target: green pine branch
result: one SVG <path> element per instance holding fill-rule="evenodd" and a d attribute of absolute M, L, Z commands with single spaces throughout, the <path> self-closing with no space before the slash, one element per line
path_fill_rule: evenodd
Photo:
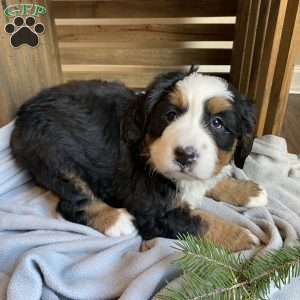
<path fill-rule="evenodd" d="M 276 251 L 270 252 L 263 256 L 257 256 L 252 259 L 245 261 L 241 255 L 235 255 L 227 250 L 217 246 L 212 242 L 189 235 L 184 235 L 179 237 L 176 248 L 182 252 L 181 256 L 176 262 L 179 268 L 183 271 L 182 280 L 180 288 L 168 288 L 163 294 L 161 293 L 157 298 L 163 300 L 198 300 L 202 299 L 225 300 L 233 300 L 237 299 L 241 300 L 266 299 L 270 290 L 270 286 L 272 282 L 279 288 L 288 283 L 292 278 L 300 276 L 300 246 L 284 248 Z"/>

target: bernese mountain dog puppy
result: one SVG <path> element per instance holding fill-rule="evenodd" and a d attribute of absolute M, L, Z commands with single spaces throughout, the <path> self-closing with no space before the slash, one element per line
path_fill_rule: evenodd
<path fill-rule="evenodd" d="M 234 251 L 251 248 L 260 242 L 246 229 L 201 210 L 201 200 L 205 194 L 217 200 L 240 206 L 252 207 L 265 205 L 267 201 L 266 193 L 259 185 L 251 181 L 241 181 L 230 177 L 230 163 L 233 159 L 238 167 L 242 167 L 245 159 L 250 152 L 254 135 L 255 119 L 251 103 L 221 78 L 201 74 L 192 68 L 189 72 L 171 72 L 158 76 L 143 94 L 138 95 L 120 83 L 96 80 L 71 82 L 43 90 L 21 107 L 18 113 L 11 141 L 12 152 L 18 163 L 30 172 L 37 183 L 58 195 L 60 199 L 58 210 L 66 220 L 90 226 L 109 236 L 119 236 L 137 231 L 145 240 L 157 237 L 176 238 L 179 233 L 188 233 L 204 237 Z"/>

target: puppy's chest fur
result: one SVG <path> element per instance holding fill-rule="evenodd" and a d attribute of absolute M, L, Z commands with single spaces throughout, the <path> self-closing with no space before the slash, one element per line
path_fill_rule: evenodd
<path fill-rule="evenodd" d="M 177 183 L 177 198 L 183 203 L 187 203 L 191 209 L 201 208 L 203 198 L 207 192 L 211 189 L 219 182 L 225 178 L 232 175 L 232 166 L 227 164 L 218 175 L 209 179 L 204 181 L 196 180 L 183 180 Z"/>

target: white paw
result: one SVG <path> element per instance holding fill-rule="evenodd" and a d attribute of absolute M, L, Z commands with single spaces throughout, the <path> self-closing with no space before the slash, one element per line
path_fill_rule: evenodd
<path fill-rule="evenodd" d="M 266 191 L 261 187 L 260 186 L 260 190 L 258 196 L 252 197 L 250 197 L 249 201 L 246 205 L 246 207 L 252 208 L 254 207 L 258 207 L 265 206 L 268 202 L 268 196 Z"/>
<path fill-rule="evenodd" d="M 134 217 L 130 214 L 124 209 L 119 209 L 119 214 L 115 222 L 108 228 L 104 231 L 104 234 L 111 237 L 117 237 L 131 234 L 137 232 L 137 230 L 134 225 L 133 222 Z"/>

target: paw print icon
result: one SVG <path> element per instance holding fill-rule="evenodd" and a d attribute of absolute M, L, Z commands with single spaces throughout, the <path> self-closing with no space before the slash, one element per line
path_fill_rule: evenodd
<path fill-rule="evenodd" d="M 45 26 L 41 23 L 36 23 L 35 18 L 29 15 L 24 21 L 23 17 L 18 16 L 14 18 L 13 23 L 8 23 L 5 27 L 5 31 L 9 34 L 11 34 L 10 40 L 13 47 L 18 47 L 24 44 L 26 44 L 32 47 L 36 47 L 39 42 L 39 35 L 45 31 Z"/>

